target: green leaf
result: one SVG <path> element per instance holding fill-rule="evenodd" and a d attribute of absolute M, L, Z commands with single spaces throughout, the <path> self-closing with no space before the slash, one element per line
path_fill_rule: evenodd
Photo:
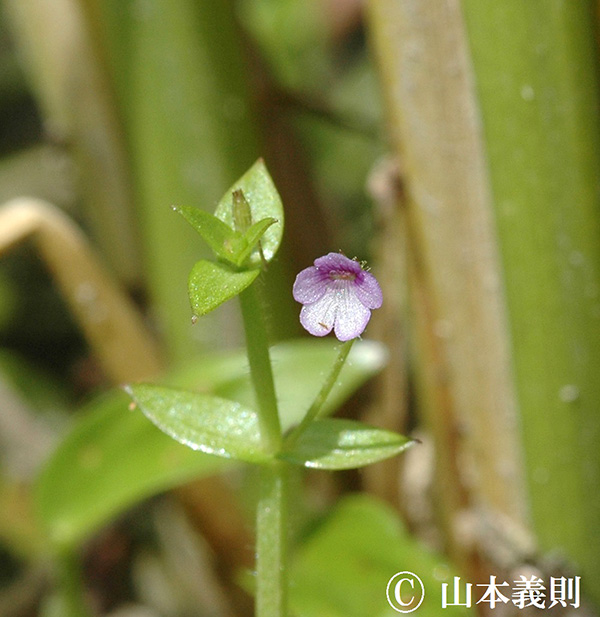
<path fill-rule="evenodd" d="M 174 210 L 183 216 L 186 220 L 202 237 L 214 252 L 217 257 L 227 260 L 233 263 L 237 263 L 236 257 L 241 250 L 246 248 L 247 244 L 240 233 L 231 228 L 225 223 L 213 215 L 198 208 L 183 206 L 178 207 L 174 207 Z"/>
<path fill-rule="evenodd" d="M 234 206 L 233 199 L 233 191 L 241 190 L 250 207 L 252 221 L 259 222 L 270 217 L 276 220 L 264 233 L 261 243 L 264 256 L 267 262 L 273 258 L 281 242 L 283 231 L 284 214 L 281 199 L 262 159 L 259 159 L 229 190 L 218 204 L 215 215 L 233 229 L 235 227 L 233 210 Z M 260 256 L 253 256 L 251 261 L 252 265 L 260 265 Z"/>
<path fill-rule="evenodd" d="M 185 390 L 143 384 L 127 385 L 125 389 L 148 419 L 162 431 L 180 443 L 203 453 L 254 463 L 263 463 L 271 458 L 262 450 L 257 413 L 236 402 L 212 395 L 192 392 Z"/>
<path fill-rule="evenodd" d="M 253 224 L 243 233 L 232 228 L 220 219 L 198 208 L 183 206 L 177 207 L 172 208 L 184 217 L 188 222 L 205 240 L 217 257 L 239 267 L 243 265 L 265 233 L 271 226 L 277 223 L 277 219 L 270 217 L 265 218 Z M 260 262 L 255 259 L 255 264 Z"/>
<path fill-rule="evenodd" d="M 396 617 L 400 614 L 390 607 L 386 598 L 386 585 L 393 575 L 402 571 L 410 571 L 419 576 L 425 588 L 424 602 L 414 614 L 420 617 L 465 617 L 475 612 L 462 606 L 449 606 L 441 611 L 442 583 L 449 583 L 449 599 L 452 598 L 453 578 L 457 573 L 453 572 L 444 558 L 432 552 L 413 538 L 392 508 L 366 495 L 353 495 L 341 499 L 319 527 L 299 547 L 290 568 L 290 603 L 293 614 L 303 617 Z"/>
<path fill-rule="evenodd" d="M 204 315 L 216 308 L 228 300 L 234 297 L 249 286 L 256 278 L 260 272 L 259 269 L 236 271 L 224 264 L 201 260 L 194 265 L 190 274 L 188 284 L 189 295 L 193 313 L 198 316 Z"/>
<path fill-rule="evenodd" d="M 265 218 L 251 226 L 244 236 L 244 240 L 246 241 L 246 245 L 244 249 L 240 251 L 236 257 L 237 265 L 241 266 L 250 255 L 269 227 L 277 223 L 277 220 L 273 218 Z"/>
<path fill-rule="evenodd" d="M 278 456 L 284 460 L 300 465 L 313 468 L 334 470 L 359 468 L 395 456 L 413 444 L 413 440 L 393 432 L 376 428 L 353 420 L 325 418 L 314 422 L 307 427 L 289 448 Z"/>

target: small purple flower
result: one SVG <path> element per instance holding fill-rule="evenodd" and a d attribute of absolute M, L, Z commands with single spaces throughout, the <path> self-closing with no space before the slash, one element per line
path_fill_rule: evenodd
<path fill-rule="evenodd" d="M 307 331 L 316 336 L 325 336 L 333 329 L 336 337 L 342 342 L 361 336 L 370 318 L 372 309 L 380 308 L 382 301 L 382 292 L 376 278 L 368 272 L 364 271 L 359 263 L 338 253 L 330 253 L 315 260 L 314 265 L 303 270 L 297 275 L 293 288 L 294 299 L 303 304 L 300 315 L 300 322 Z"/>

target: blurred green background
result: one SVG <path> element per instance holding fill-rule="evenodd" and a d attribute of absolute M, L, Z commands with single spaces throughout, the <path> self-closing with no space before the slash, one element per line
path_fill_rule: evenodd
<path fill-rule="evenodd" d="M 225 190 L 262 155 L 280 191 L 287 215 L 284 244 L 268 274 L 266 311 L 274 344 L 303 336 L 290 290 L 296 273 L 330 250 L 368 261 L 384 290 L 385 306 L 375 313 L 365 336 L 387 346 L 385 368 L 380 348 L 365 347 L 339 386 L 343 413 L 417 437 L 422 443 L 401 458 L 352 473 L 310 473 L 303 482 L 294 533 L 292 609 L 300 616 L 394 615 L 384 598 L 386 581 L 397 571 L 412 570 L 424 578 L 429 595 L 419 614 L 439 615 L 442 583 L 457 573 L 472 583 L 498 578 L 581 576 L 581 609 L 596 615 L 600 604 L 600 97 L 598 86 L 598 4 L 591 0 L 456 0 L 1 0 L 0 26 L 0 615 L 75 614 L 232 616 L 253 614 L 247 572 L 252 566 L 253 476 L 167 442 L 127 409 L 127 399 L 116 387 L 129 380 L 152 379 L 243 398 L 246 394 L 241 325 L 235 302 L 192 324 L 187 294 L 188 271 L 207 249 L 170 206 L 196 206 L 212 212 Z M 332 345 L 303 349 L 287 342 L 278 353 L 281 400 L 315 389 L 334 352 Z"/>

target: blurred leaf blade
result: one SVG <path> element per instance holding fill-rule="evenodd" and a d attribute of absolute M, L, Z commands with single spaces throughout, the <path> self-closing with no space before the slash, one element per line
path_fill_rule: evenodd
<path fill-rule="evenodd" d="M 101 38 L 111 67 L 112 77 L 123 114 L 124 128 L 131 157 L 143 247 L 146 258 L 147 283 L 173 362 L 187 360 L 204 346 L 219 346 L 219 326 L 232 316 L 215 314 L 197 326 L 192 337 L 189 325 L 189 306 L 185 296 L 186 279 L 194 263 L 208 255 L 195 234 L 173 215 L 169 206 L 174 203 L 193 204 L 210 211 L 226 187 L 243 173 L 258 155 L 258 137 L 248 95 L 244 62 L 232 3 L 212 0 L 200 3 L 190 0 L 149 0 L 141 4 L 134 2 L 87 0 L 102 32 Z"/>
<path fill-rule="evenodd" d="M 81 209 L 93 237 L 114 271 L 130 284 L 139 276 L 141 264 L 134 210 L 132 206 L 132 179 L 117 104 L 111 87 L 104 55 L 100 53 L 91 20 L 80 2 L 59 1 L 49 5 L 43 2 L 18 2 L 7 0 L 3 8 L 26 63 L 27 72 L 44 118 L 56 140 L 70 145 L 68 152 L 77 166 L 77 177 L 83 198 Z"/>
<path fill-rule="evenodd" d="M 216 457 L 201 456 L 164 435 L 141 414 L 128 411 L 128 398 L 123 392 L 93 406 L 62 443 L 42 472 L 38 480 L 36 496 L 39 515 L 45 525 L 50 542 L 56 547 L 67 546 L 74 547 L 110 517 L 143 498 L 184 482 L 222 470 L 227 462 Z"/>
<path fill-rule="evenodd" d="M 319 529 L 302 544 L 291 568 L 290 601 L 294 610 L 300 617 L 363 617 L 367 615 L 375 617 L 393 617 L 399 613 L 390 607 L 386 598 L 386 585 L 395 573 L 407 570 L 416 574 L 422 579 L 425 589 L 425 598 L 417 613 L 424 617 L 436 617 L 440 615 L 442 582 L 452 583 L 452 573 L 443 558 L 430 552 L 416 541 L 402 526 L 397 514 L 388 507 L 365 495 L 353 495 L 340 500 Z M 455 617 L 465 617 L 474 613 L 465 607 L 449 605 L 443 613 Z"/>

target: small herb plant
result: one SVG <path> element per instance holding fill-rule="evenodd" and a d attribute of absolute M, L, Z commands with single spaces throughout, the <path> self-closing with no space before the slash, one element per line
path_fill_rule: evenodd
<path fill-rule="evenodd" d="M 255 284 L 277 252 L 282 239 L 284 215 L 281 200 L 263 162 L 259 160 L 225 195 L 212 215 L 196 208 L 184 206 L 175 208 L 198 232 L 214 253 L 215 261 L 202 260 L 195 264 L 189 278 L 189 294 L 194 321 L 237 295 L 240 300 L 250 372 L 255 398 L 255 408 L 217 396 L 145 384 L 128 385 L 125 389 L 139 408 L 157 427 L 177 441 L 195 450 L 257 466 L 260 480 L 256 517 L 256 616 L 261 617 L 282 617 L 287 614 L 287 505 L 299 497 L 290 494 L 289 476 L 291 465 L 333 470 L 358 468 L 398 454 L 413 442 L 407 437 L 355 421 L 323 417 L 324 403 L 335 384 L 354 342 L 364 331 L 372 310 L 382 306 L 382 293 L 376 278 L 357 262 L 337 253 L 329 253 L 298 274 L 293 289 L 294 298 L 301 303 L 300 322 L 314 336 L 324 336 L 333 331 L 342 343 L 335 361 L 320 390 L 301 421 L 290 427 L 282 423 L 279 413 L 260 286 Z"/>

